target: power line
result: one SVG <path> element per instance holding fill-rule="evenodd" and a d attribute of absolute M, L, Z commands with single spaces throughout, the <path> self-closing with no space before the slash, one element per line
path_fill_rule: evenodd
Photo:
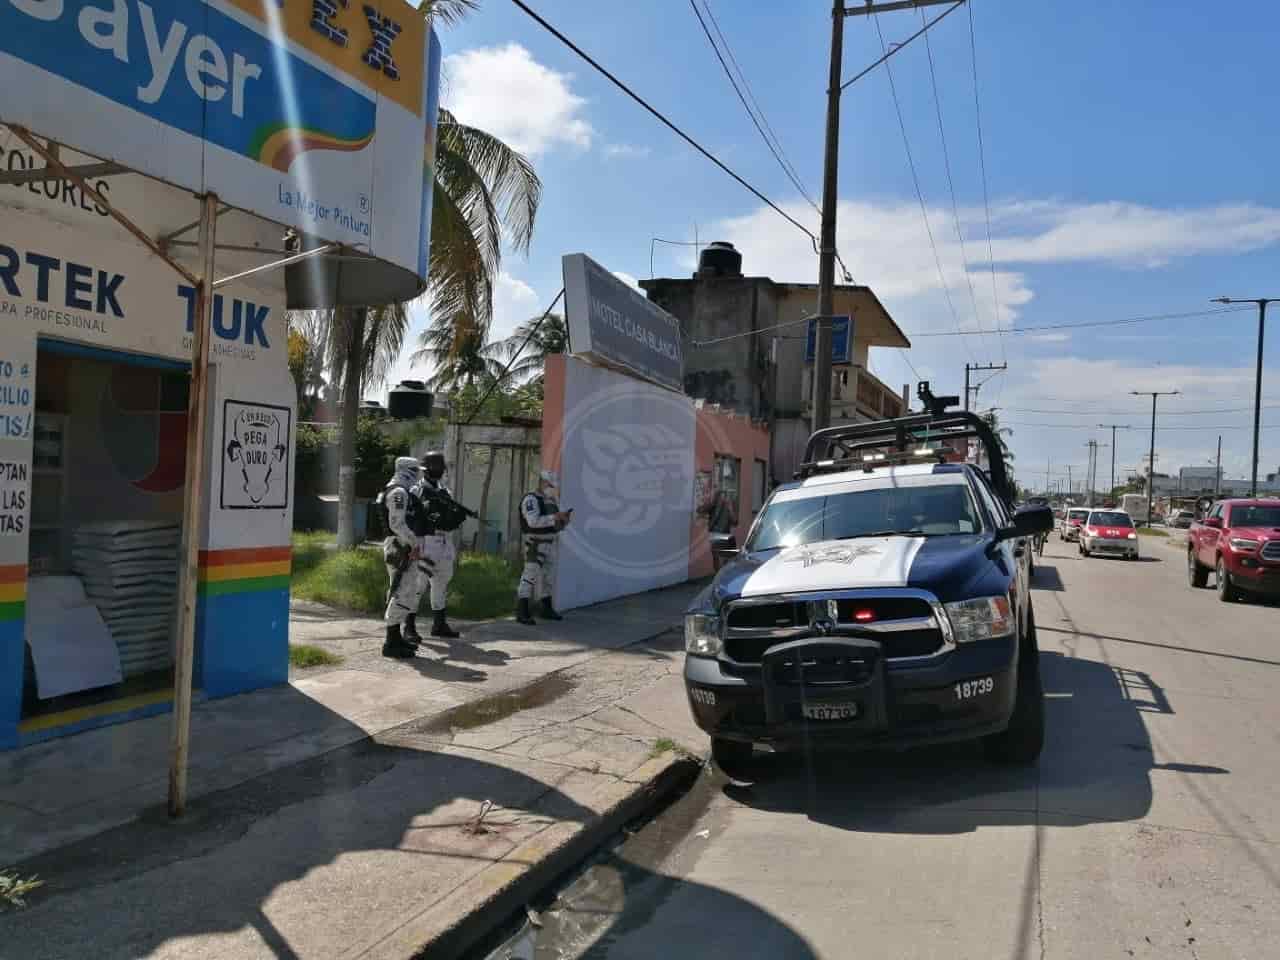
<path fill-rule="evenodd" d="M 1025 413 L 1050 414 L 1070 416 L 1082 416 L 1091 417 L 1101 415 L 1132 416 L 1142 416 L 1146 411 L 1122 410 L 1063 410 L 1028 408 L 1007 406 L 1002 409 Z M 1180 410 L 1167 413 L 1162 416 L 1185 416 L 1212 415 L 1221 413 L 1252 412 L 1254 407 L 1240 407 L 1238 408 L 1219 408 L 1185 411 Z M 1261 409 L 1280 409 L 1280 403 L 1271 405 L 1264 405 Z"/>
<path fill-rule="evenodd" d="M 715 27 L 715 32 L 743 82 L 741 87 L 730 69 L 695 0 L 690 0 L 690 4 L 706 37 L 722 67 L 733 89 L 755 127 L 784 173 L 800 193 L 816 211 L 820 212 L 820 208 L 801 182 L 761 109 L 746 78 L 714 17 L 707 0 L 702 1 L 708 15 Z M 742 86 L 748 92 L 744 96 Z M 750 95 L 751 104 L 747 103 Z"/>
<path fill-rule="evenodd" d="M 805 200 L 820 214 L 821 209 L 805 187 L 768 120 L 753 92 L 745 73 L 740 66 L 711 9 L 709 0 L 703 0 L 703 7 L 720 41 L 720 46 L 713 38 L 695 0 L 690 0 L 690 4 L 706 36 L 730 83 L 756 129 L 786 176 Z M 837 249 L 834 255 L 840 265 L 845 283 L 853 283 L 853 278 Z M 741 89 L 720 50 L 721 44 L 742 83 Z M 748 105 L 748 97 L 754 106 Z"/>
<path fill-rule="evenodd" d="M 1236 425 L 1209 425 L 1199 426 L 1177 425 L 1164 426 L 1162 417 L 1160 428 L 1161 432 L 1172 430 L 1177 431 L 1211 431 L 1252 430 L 1252 424 Z M 1096 424 L 1078 424 L 1020 421 L 1008 421 L 1002 420 L 1001 424 L 1005 424 L 1028 427 L 1097 430 Z M 1263 426 L 1262 430 L 1275 430 L 1280 429 L 1280 425 Z"/>
<path fill-rule="evenodd" d="M 945 298 L 957 329 L 956 335 L 963 333 L 958 315 L 941 264 L 936 244 L 929 220 L 919 179 L 912 155 L 891 66 L 886 60 L 884 64 L 912 178 L 938 274 L 944 292 Z M 887 56 L 888 50 L 877 15 L 874 19 L 883 51 Z M 966 340 L 966 348 L 972 360 L 977 361 Z"/>
<path fill-rule="evenodd" d="M 725 164 L 669 119 L 530 7 L 522 0 L 511 0 L 514 4 L 552 35 L 674 133 L 783 218 L 805 234 L 811 241 L 815 255 L 818 251 L 818 238 L 807 228 Z"/>
<path fill-rule="evenodd" d="M 987 173 L 985 163 L 985 148 L 982 128 L 978 78 L 976 58 L 976 43 L 972 0 L 968 4 L 969 28 L 976 125 L 984 206 L 988 255 L 994 306 L 994 326 L 997 331 L 1002 353 L 1002 361 L 1006 359 L 1005 352 L 1003 325 L 1000 316 L 1000 306 L 994 261 Z"/>
<path fill-rule="evenodd" d="M 807 316 L 802 318 L 748 331 L 728 335 L 708 340 L 691 340 L 690 344 L 695 347 L 701 347 L 713 345 L 724 342 L 756 335 L 767 332 L 807 323 L 812 320 L 816 319 L 816 316 Z"/>
<path fill-rule="evenodd" d="M 1091 321 L 1067 324 L 1048 324 L 1036 326 L 1022 326 L 1004 329 L 1007 334 L 1023 334 L 1049 330 L 1078 329 L 1140 323 L 1153 321 L 1195 318 L 1242 312 L 1255 312 L 1249 307 L 1151 315 L 1104 321 Z M 977 335 L 978 331 L 967 331 L 959 330 L 913 333 L 908 335 L 917 338 L 967 336 Z"/>
<path fill-rule="evenodd" d="M 953 176 L 944 126 L 934 60 L 929 36 L 926 32 L 924 37 L 935 108 L 935 112 L 953 213 L 953 219 L 959 245 L 962 264 L 974 314 L 974 319 L 980 332 L 983 332 L 978 305 L 967 258 L 967 252 L 962 230 Z M 922 24 L 927 25 L 924 9 L 919 9 Z M 986 346 L 985 335 L 982 342 Z"/>

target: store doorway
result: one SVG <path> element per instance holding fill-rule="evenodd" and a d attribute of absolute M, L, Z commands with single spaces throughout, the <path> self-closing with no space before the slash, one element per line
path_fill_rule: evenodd
<path fill-rule="evenodd" d="M 51 719 L 62 713 L 163 694 L 171 689 L 185 467 L 189 373 L 186 364 L 41 339 L 38 346 L 29 543 L 23 720 Z"/>

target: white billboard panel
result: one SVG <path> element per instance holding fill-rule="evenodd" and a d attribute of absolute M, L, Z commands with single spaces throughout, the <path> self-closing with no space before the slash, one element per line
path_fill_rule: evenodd
<path fill-rule="evenodd" d="M 686 581 L 688 577 L 694 482 L 695 414 L 692 399 L 651 384 L 571 357 L 567 359 L 560 456 L 561 508 L 574 508 L 573 520 L 560 536 L 559 565 L 555 593 L 555 605 L 568 609 Z"/>

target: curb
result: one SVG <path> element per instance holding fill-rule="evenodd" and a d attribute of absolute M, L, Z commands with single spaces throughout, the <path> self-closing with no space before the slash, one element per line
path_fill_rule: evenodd
<path fill-rule="evenodd" d="M 670 752 L 645 762 L 621 780 L 597 791 L 589 804 L 601 812 L 585 823 L 559 821 L 527 840 L 436 903 L 424 909 L 374 943 L 345 955 L 372 960 L 406 960 L 428 956 L 433 960 L 454 960 L 510 917 L 629 822 L 640 817 L 692 781 L 701 770 L 702 762 L 682 754 Z"/>

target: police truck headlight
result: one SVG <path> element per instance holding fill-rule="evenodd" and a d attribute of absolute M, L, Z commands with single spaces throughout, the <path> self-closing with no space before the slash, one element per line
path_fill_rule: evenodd
<path fill-rule="evenodd" d="M 720 633 L 720 619 L 715 616 L 700 614 L 686 614 L 684 621 L 686 653 L 704 656 L 718 656 L 723 648 L 723 643 Z"/>
<path fill-rule="evenodd" d="M 952 624 L 955 641 L 960 644 L 1010 635 L 1014 629 L 1010 603 L 1006 596 L 979 598 L 945 604 L 945 608 Z"/>

